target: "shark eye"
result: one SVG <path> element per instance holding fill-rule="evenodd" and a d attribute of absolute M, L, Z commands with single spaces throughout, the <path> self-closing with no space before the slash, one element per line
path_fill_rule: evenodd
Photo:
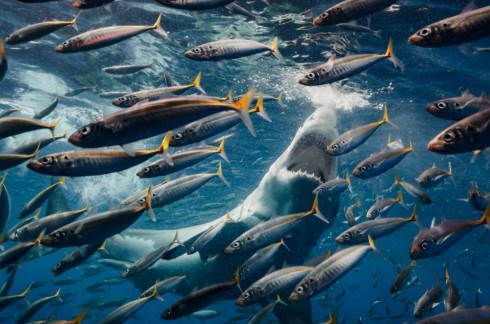
<path fill-rule="evenodd" d="M 429 244 L 425 241 L 423 241 L 420 245 L 420 246 L 422 249 L 423 250 L 427 250 L 429 248 Z"/>
<path fill-rule="evenodd" d="M 444 102 L 438 102 L 436 105 L 439 110 L 443 110 L 446 109 L 447 106 L 446 105 Z"/>
<path fill-rule="evenodd" d="M 448 143 L 453 142 L 455 139 L 455 134 L 452 132 L 448 132 L 443 135 L 443 140 Z"/>
<path fill-rule="evenodd" d="M 425 38 L 429 36 L 431 33 L 431 29 L 427 28 L 425 28 L 420 31 L 420 35 Z"/>
<path fill-rule="evenodd" d="M 91 130 L 90 126 L 86 126 L 81 129 L 81 134 L 85 136 L 87 136 L 91 131 Z"/>

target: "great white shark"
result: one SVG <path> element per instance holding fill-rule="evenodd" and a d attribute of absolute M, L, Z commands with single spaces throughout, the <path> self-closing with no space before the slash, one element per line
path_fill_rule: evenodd
<path fill-rule="evenodd" d="M 212 284 L 229 281 L 238 268 L 251 254 L 228 255 L 221 252 L 228 244 L 246 230 L 260 222 L 278 216 L 309 211 L 314 199 L 312 191 L 320 184 L 337 177 L 338 172 L 336 159 L 326 154 L 326 149 L 330 142 L 338 136 L 335 126 L 336 122 L 334 109 L 326 107 L 316 109 L 297 131 L 290 145 L 270 167 L 258 186 L 245 200 L 230 212 L 233 222 L 229 222 L 217 237 L 206 246 L 205 250 L 191 255 L 186 254 L 184 249 L 165 260 L 161 260 L 144 272 L 129 279 L 140 290 L 145 290 L 158 279 L 186 274 L 187 282 L 178 288 L 177 294 L 185 295 L 196 289 L 208 286 Z M 329 220 L 328 224 L 314 217 L 307 217 L 291 234 L 286 237 L 285 242 L 290 251 L 284 251 L 276 265 L 294 265 L 303 264 L 323 233 L 332 225 L 338 210 L 339 201 L 336 197 L 319 202 L 320 211 Z M 106 241 L 107 257 L 123 261 L 133 262 L 166 243 L 171 242 L 177 230 L 145 230 L 131 229 Z M 189 249 L 192 238 L 226 217 L 226 215 L 208 223 L 178 229 L 179 238 Z M 280 322 L 290 322 L 296 316 L 300 322 L 310 322 L 311 318 L 308 309 L 310 304 L 299 307 L 300 312 L 295 312 L 296 305 L 277 313 L 282 313 L 284 317 Z"/>

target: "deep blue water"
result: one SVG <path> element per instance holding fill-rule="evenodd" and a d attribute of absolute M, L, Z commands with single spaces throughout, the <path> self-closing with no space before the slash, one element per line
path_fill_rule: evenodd
<path fill-rule="evenodd" d="M 469 43 L 466 54 L 455 47 L 421 48 L 408 44 L 407 37 L 426 24 L 460 13 L 467 1 L 400 1 L 399 11 L 377 13 L 372 17 L 371 28 L 383 30 L 381 38 L 349 32 L 340 32 L 334 27 L 312 27 L 307 10 L 314 16 L 337 1 L 272 1 L 268 8 L 259 1 L 243 5 L 262 16 L 257 22 L 218 9 L 192 15 L 184 11 L 168 9 L 152 1 L 116 1 L 109 10 L 99 8 L 83 11 L 78 20 L 79 32 L 105 26 L 131 24 L 152 24 L 160 11 L 164 13 L 163 28 L 171 34 L 165 39 L 146 33 L 110 47 L 79 54 L 62 55 L 53 51 L 54 46 L 77 33 L 69 26 L 33 43 L 6 47 L 10 70 L 0 85 L 0 99 L 25 106 L 23 113 L 27 115 L 46 106 L 58 95 L 62 96 L 58 108 L 45 121 L 51 122 L 62 116 L 57 134 L 65 131 L 70 134 L 82 125 L 102 116 L 102 108 L 110 105 L 111 100 L 101 98 L 89 91 L 74 97 L 62 97 L 69 90 L 95 85 L 98 91 L 135 90 L 162 85 L 162 72 L 167 70 L 179 84 L 189 84 L 200 70 L 203 74 L 202 86 L 212 95 L 224 95 L 230 88 L 236 93 L 242 93 L 253 87 L 272 95 L 284 94 L 284 107 L 274 104 L 266 106 L 273 123 L 254 118 L 257 137 L 252 137 L 242 125 L 237 126 L 226 147 L 231 164 L 224 165 L 224 173 L 231 185 L 230 189 L 214 180 L 190 196 L 159 211 L 159 223 L 150 223 L 145 215 L 132 228 L 169 229 L 205 223 L 222 215 L 244 200 L 257 185 L 269 167 L 286 148 L 300 125 L 317 107 L 324 106 L 336 109 L 338 132 L 342 133 L 356 126 L 379 120 L 384 102 L 388 106 L 390 118 L 399 128 L 383 125 L 370 140 L 354 151 L 339 158 L 338 174 L 343 175 L 370 154 L 383 148 L 388 137 L 401 138 L 406 145 L 411 139 L 415 149 L 393 171 L 368 180 L 353 179 L 354 192 L 362 198 L 362 206 L 355 212 L 364 214 L 377 196 L 396 197 L 397 190 L 389 191 L 394 174 L 406 180 L 412 180 L 434 163 L 444 169 L 451 160 L 455 182 L 448 181 L 428 191 L 434 203 L 420 206 L 419 221 L 428 227 L 432 219 L 478 219 L 482 215 L 462 200 L 473 180 L 484 190 L 490 191 L 488 161 L 481 155 L 471 164 L 472 153 L 447 156 L 431 153 L 425 148 L 428 141 L 451 123 L 431 116 L 424 110 L 425 104 L 443 97 L 459 96 L 466 88 L 476 95 L 489 90 L 490 52 L 473 54 L 473 47 L 490 47 L 489 38 Z M 447 263 L 466 307 L 475 307 L 475 297 L 479 289 L 481 305 L 490 303 L 489 258 L 490 237 L 484 228 L 475 229 L 442 255 L 420 261 L 412 275 L 420 277 L 420 284 L 407 290 L 399 301 L 390 296 L 389 287 L 397 272 L 393 265 L 404 267 L 411 261 L 408 252 L 412 239 L 418 231 L 417 225 L 409 224 L 396 233 L 377 242 L 378 248 L 390 262 L 371 254 L 337 283 L 312 299 L 314 322 L 324 321 L 335 308 L 347 324 L 355 321 L 389 323 L 413 322 L 413 302 L 435 283 L 435 277 L 443 278 L 443 266 Z M 90 300 L 112 300 L 123 297 L 136 298 L 140 293 L 129 282 L 108 286 L 104 293 L 90 294 L 83 288 L 121 274 L 109 268 L 95 277 L 79 277 L 86 265 L 98 263 L 96 255 L 86 263 L 55 278 L 49 269 L 72 249 L 63 249 L 52 254 L 24 263 L 18 271 L 11 293 L 21 292 L 31 282 L 47 280 L 46 284 L 29 293 L 29 301 L 53 294 L 58 288 L 53 282 L 58 279 L 75 278 L 81 281 L 61 288 L 63 302 L 44 307 L 34 319 L 44 318 L 56 311 L 56 319 L 72 318 L 83 309 L 81 305 Z M 387 60 L 342 83 L 309 88 L 299 85 L 297 81 L 308 69 L 308 64 L 326 61 L 321 53 L 326 51 L 341 56 L 347 53 L 384 53 L 389 37 L 393 39 L 395 52 L 405 65 L 405 72 L 401 73 Z M 95 210 L 104 210 L 137 191 L 162 179 L 141 180 L 134 175 L 138 167 L 120 174 L 67 180 L 63 188 L 71 208 L 80 208 L 88 202 Z M 280 38 L 280 49 L 287 61 L 284 65 L 272 57 L 259 55 L 227 62 L 221 68 L 213 62 L 196 62 L 183 57 L 183 52 L 195 45 L 223 38 L 242 37 L 270 44 L 275 35 Z M 78 12 L 66 1 L 32 4 L 0 0 L 0 37 L 31 23 L 53 19 L 68 20 Z M 25 202 L 51 183 L 51 178 L 29 171 L 24 164 L 8 171 L 6 183 L 12 199 L 12 210 L 9 225 L 14 225 L 18 211 Z M 332 228 L 326 231 L 311 256 L 337 249 L 332 240 L 345 229 L 343 210 L 355 200 L 346 193 L 341 196 L 338 218 Z M 112 76 L 101 71 L 101 67 L 126 63 L 145 64 L 157 60 L 157 72 L 149 70 L 129 76 Z M 151 301 L 131 323 L 160 322 L 160 313 L 178 297 L 165 295 L 165 302 Z M 214 322 L 225 322 L 240 312 L 231 301 L 222 301 L 208 308 L 221 312 Z M 10 150 L 26 140 L 48 135 L 47 130 L 2 140 L 0 146 L 2 152 Z M 26 307 L 22 301 L 0 313 L 1 322 L 10 323 Z M 181 173 L 213 172 L 218 159 L 214 158 Z M 74 148 L 63 139 L 43 150 L 43 154 Z M 90 310 L 89 322 L 100 320 L 114 308 Z M 396 205 L 390 215 L 409 216 L 409 211 Z M 146 140 L 147 147 L 156 147 L 160 138 Z M 370 317 L 366 315 L 375 300 L 381 300 Z M 192 323 L 200 320 L 188 317 L 179 321 Z M 326 302 L 317 301 L 324 295 L 333 299 Z M 489 5 L 490 1 L 478 1 L 478 7 Z M 250 317 L 260 309 L 255 307 L 246 318 Z M 415 201 L 405 195 L 408 206 Z M 441 304 L 433 312 L 444 311 Z M 7 278 L 3 270 L 0 283 Z M 63 294 L 74 294 L 64 299 Z"/>

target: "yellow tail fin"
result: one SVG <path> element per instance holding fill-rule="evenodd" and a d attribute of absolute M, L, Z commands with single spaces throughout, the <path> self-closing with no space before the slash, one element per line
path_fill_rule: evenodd
<path fill-rule="evenodd" d="M 255 133 L 253 125 L 251 120 L 249 114 L 248 108 L 252 100 L 255 93 L 255 89 L 251 89 L 237 101 L 231 104 L 230 107 L 231 108 L 238 112 L 242 120 L 252 135 L 255 136 Z"/>
<path fill-rule="evenodd" d="M 152 29 L 157 29 L 160 25 L 163 14 L 164 13 L 160 13 L 155 23 L 153 24 Z"/>
<path fill-rule="evenodd" d="M 218 169 L 215 175 L 219 177 L 225 184 L 225 186 L 226 184 L 229 188 L 230 186 L 228 182 L 223 175 L 221 162 L 219 162 L 218 167 Z"/>
<path fill-rule="evenodd" d="M 392 56 L 393 52 L 393 46 L 392 39 L 390 38 L 387 48 L 387 49 L 384 55 L 385 57 L 390 58 Z"/>
<path fill-rule="evenodd" d="M 71 323 L 76 324 L 80 324 L 87 314 L 90 307 L 86 307 Z"/>
<path fill-rule="evenodd" d="M 275 37 L 270 48 L 271 52 L 278 60 L 283 62 L 284 60 L 284 58 L 280 52 L 278 46 L 278 37 Z"/>

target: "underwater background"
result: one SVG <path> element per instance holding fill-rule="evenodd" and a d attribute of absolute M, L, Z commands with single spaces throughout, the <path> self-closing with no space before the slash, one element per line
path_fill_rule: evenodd
<path fill-rule="evenodd" d="M 254 118 L 257 137 L 252 137 L 242 123 L 232 130 L 235 136 L 227 140 L 226 151 L 231 164 L 223 164 L 224 175 L 232 187 L 228 188 L 218 180 L 213 180 L 188 197 L 157 211 L 158 222 L 153 224 L 145 214 L 131 228 L 170 229 L 206 223 L 226 213 L 244 200 L 257 185 L 269 167 L 289 145 L 296 131 L 315 109 L 334 109 L 336 114 L 335 124 L 340 134 L 352 128 L 382 119 L 382 105 L 387 104 L 390 119 L 397 127 L 384 125 L 365 143 L 351 153 L 338 157 L 338 174 L 343 176 L 368 155 L 385 148 L 388 137 L 414 143 L 414 151 L 392 170 L 368 180 L 352 179 L 353 195 L 342 193 L 339 212 L 333 226 L 325 232 L 311 256 L 336 250 L 335 237 L 346 229 L 344 209 L 360 197 L 362 204 L 354 214 L 363 216 L 378 196 L 395 198 L 399 189 L 391 189 L 395 176 L 411 181 L 434 163 L 444 170 L 451 161 L 454 177 L 427 191 L 433 204 L 419 206 L 419 222 L 428 227 L 432 220 L 479 219 L 483 212 L 475 210 L 464 200 L 473 181 L 484 191 L 490 191 L 489 153 L 485 151 L 473 160 L 473 153 L 441 155 L 426 150 L 427 142 L 453 122 L 436 118 L 424 111 L 426 104 L 444 97 L 456 97 L 468 88 L 476 97 L 487 91 L 490 83 L 490 52 L 474 52 L 477 47 L 490 47 L 490 38 L 475 41 L 463 47 L 422 48 L 410 45 L 406 38 L 429 23 L 460 13 L 468 1 L 399 1 L 396 6 L 372 15 L 371 30 L 382 30 L 381 37 L 311 24 L 311 19 L 336 1 L 270 1 L 270 7 L 260 1 L 248 2 L 243 5 L 261 17 L 256 21 L 218 9 L 193 14 L 183 10 L 170 9 L 150 0 L 140 1 L 120 0 L 108 8 L 100 7 L 82 12 L 77 23 L 80 32 L 105 26 L 152 24 L 161 11 L 164 15 L 162 26 L 170 35 L 166 38 L 146 33 L 106 48 L 75 54 L 56 54 L 53 47 L 78 33 L 69 26 L 34 42 L 6 47 L 10 70 L 0 84 L 0 105 L 14 103 L 21 106 L 21 113 L 30 116 L 60 96 L 59 107 L 44 121 L 49 123 L 63 117 L 55 132 L 70 134 L 83 125 L 102 116 L 104 107 L 111 106 L 111 100 L 99 97 L 98 92 L 147 89 L 164 85 L 163 72 L 167 71 L 178 84 L 189 84 L 200 70 L 203 76 L 201 86 L 211 95 L 224 96 L 231 88 L 236 95 L 253 88 L 273 96 L 283 95 L 283 105 L 272 103 L 265 106 L 273 123 Z M 341 280 L 312 299 L 314 322 L 324 322 L 331 311 L 338 310 L 340 323 L 393 323 L 414 322 L 413 303 L 428 289 L 436 285 L 436 275 L 443 281 L 445 263 L 449 268 L 452 280 L 459 289 L 464 307 L 479 307 L 490 302 L 490 235 L 484 227 L 473 230 L 441 255 L 419 261 L 412 274 L 415 284 L 395 300 L 388 290 L 399 269 L 410 263 L 409 248 L 419 228 L 411 223 L 394 233 L 375 242 L 385 259 L 371 253 Z M 11 293 L 20 293 L 32 282 L 40 284 L 27 295 L 30 301 L 53 294 L 60 286 L 62 302 L 53 302 L 39 311 L 33 319 L 46 318 L 56 311 L 56 319 L 71 319 L 92 303 L 86 322 L 96 322 L 123 303 L 137 298 L 140 293 L 130 282 L 103 283 L 105 279 L 120 277 L 120 272 L 108 267 L 94 276 L 81 276 L 87 266 L 98 264 L 99 255 L 55 278 L 50 269 L 72 249 L 61 250 L 23 263 L 17 272 Z M 123 172 L 94 177 L 68 178 L 61 189 L 71 209 L 78 209 L 89 203 L 93 210 L 104 210 L 114 206 L 132 193 L 159 182 L 160 178 L 140 179 L 135 176 L 139 166 Z M 380 62 L 364 73 L 330 85 L 306 88 L 297 82 L 315 63 L 326 62 L 325 54 L 384 53 L 391 36 L 395 52 L 406 68 L 402 73 L 387 61 Z M 286 63 L 280 62 L 270 55 L 258 55 L 225 62 L 220 66 L 214 63 L 188 60 L 183 53 L 193 46 L 220 39 L 240 37 L 270 44 L 276 35 Z M 34 4 L 0 0 L 0 29 L 2 38 L 15 29 L 40 21 L 72 19 L 78 12 L 68 0 Z M 27 169 L 25 163 L 8 171 L 6 182 L 12 205 L 9 228 L 15 224 L 17 213 L 25 202 L 51 183 L 51 179 Z M 219 315 L 208 321 L 224 324 L 240 314 L 247 313 L 236 322 L 247 322 L 261 307 L 238 308 L 232 301 L 221 301 L 207 308 L 218 311 Z M 164 302 L 152 300 L 127 323 L 152 323 L 160 321 L 160 312 L 181 297 L 167 293 Z M 148 64 L 157 61 L 156 71 L 146 70 L 132 75 L 114 76 L 101 72 L 103 67 L 119 64 Z M 0 142 L 0 151 L 8 152 L 27 140 L 49 135 L 48 130 L 11 137 Z M 12 323 L 26 305 L 21 300 L 0 313 L 0 323 Z M 213 157 L 180 173 L 214 172 L 219 158 Z M 42 150 L 43 154 L 74 149 L 64 138 Z M 408 218 L 411 209 L 396 205 L 389 215 Z M 96 87 L 73 97 L 62 96 L 72 89 Z M 161 135 L 143 142 L 147 148 L 158 147 Z M 183 323 L 198 323 L 203 321 L 192 316 L 177 320 Z M 98 283 L 102 291 L 91 294 L 86 288 Z M 404 202 L 410 206 L 416 201 L 407 194 Z M 490 6 L 490 1 L 479 0 L 477 7 Z M 8 278 L 4 269 L 0 274 L 0 284 Z M 102 301 L 115 304 L 93 306 Z M 443 312 L 442 304 L 432 312 Z M 366 19 L 359 19 L 357 23 L 366 25 Z"/>

